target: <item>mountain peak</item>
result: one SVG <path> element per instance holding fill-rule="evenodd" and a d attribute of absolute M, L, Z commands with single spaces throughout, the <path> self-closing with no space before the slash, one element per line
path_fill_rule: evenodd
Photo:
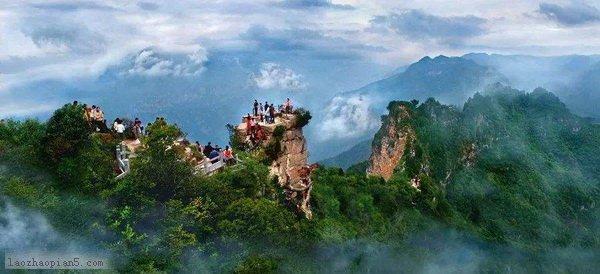
<path fill-rule="evenodd" d="M 428 56 L 425 56 L 419 60 L 418 63 L 423 62 L 427 62 L 432 60 L 432 58 Z"/>
<path fill-rule="evenodd" d="M 451 59 L 452 58 L 444 55 L 439 55 L 432 60 L 437 61 L 438 61 Z M 459 57 L 454 57 L 457 58 L 461 58 Z"/>

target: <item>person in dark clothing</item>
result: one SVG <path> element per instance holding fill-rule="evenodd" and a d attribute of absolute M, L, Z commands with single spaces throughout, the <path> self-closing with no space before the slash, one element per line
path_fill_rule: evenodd
<path fill-rule="evenodd" d="M 104 119 L 101 124 L 100 131 L 100 132 L 105 133 L 111 132 L 110 131 L 107 125 L 107 121 L 108 120 Z"/>
<path fill-rule="evenodd" d="M 207 142 L 209 143 L 204 147 L 204 151 L 203 152 L 205 156 L 210 158 L 210 154 L 214 149 L 211 144 L 211 142 Z"/>
<path fill-rule="evenodd" d="M 275 108 L 273 104 L 272 103 L 269 107 L 269 115 L 271 120 L 270 123 L 274 123 L 275 121 Z"/>
<path fill-rule="evenodd" d="M 254 111 L 254 115 L 255 117 L 258 116 L 259 104 L 257 100 L 254 100 L 253 111 Z"/>
<path fill-rule="evenodd" d="M 213 150 L 212 150 L 208 157 L 209 159 L 213 159 L 211 162 L 213 164 L 221 160 L 220 159 L 219 157 L 220 155 L 220 148 L 218 148 Z M 215 159 L 212 158 L 217 158 Z"/>

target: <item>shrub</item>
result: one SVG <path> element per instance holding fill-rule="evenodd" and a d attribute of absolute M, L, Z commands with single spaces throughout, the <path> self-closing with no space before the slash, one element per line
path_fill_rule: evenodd
<path fill-rule="evenodd" d="M 45 152 L 49 157 L 49 160 L 56 165 L 62 158 L 76 155 L 80 148 L 82 148 L 87 141 L 91 131 L 84 117 L 84 113 L 81 106 L 74 106 L 69 104 L 55 111 L 53 115 L 47 123 L 46 135 L 43 141 Z"/>
<path fill-rule="evenodd" d="M 298 109 L 294 111 L 294 113 L 296 115 L 295 122 L 295 127 L 297 128 L 301 128 L 307 125 L 308 125 L 309 121 L 311 120 L 312 116 L 310 113 L 311 112 L 301 108 Z"/>
<path fill-rule="evenodd" d="M 278 259 L 272 257 L 262 256 L 261 257 L 251 256 L 237 266 L 234 273 L 244 274 L 242 273 L 277 273 L 278 265 Z"/>
<path fill-rule="evenodd" d="M 280 125 L 274 129 L 273 134 L 271 139 L 264 148 L 264 152 L 267 157 L 263 159 L 263 163 L 269 165 L 283 154 L 284 150 L 282 149 L 281 142 L 285 133 L 286 129 L 284 126 Z"/>
<path fill-rule="evenodd" d="M 280 139 L 276 138 L 272 138 L 269 142 L 264 148 L 264 151 L 266 155 L 266 160 L 265 158 L 262 163 L 269 164 L 283 154 L 283 150 L 280 141 Z"/>
<path fill-rule="evenodd" d="M 282 138 L 286 130 L 286 129 L 283 125 L 279 125 L 274 129 L 273 133 L 273 137 L 276 138 Z"/>
<path fill-rule="evenodd" d="M 229 134 L 229 143 L 232 149 L 235 150 L 241 151 L 245 150 L 244 138 L 236 132 L 236 128 L 235 126 L 231 124 L 227 124 L 226 126 Z"/>

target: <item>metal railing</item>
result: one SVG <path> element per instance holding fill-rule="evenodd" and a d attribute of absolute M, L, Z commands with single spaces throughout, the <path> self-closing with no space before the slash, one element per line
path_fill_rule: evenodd
<path fill-rule="evenodd" d="M 197 171 L 199 171 L 206 175 L 210 175 L 223 168 L 228 164 L 222 155 L 220 155 L 213 158 L 204 158 L 203 163 L 198 166 Z M 237 154 L 232 158 L 236 164 L 243 162 L 238 158 Z"/>
<path fill-rule="evenodd" d="M 120 144 L 116 146 L 116 156 L 118 165 L 121 172 L 116 178 L 117 180 L 122 178 L 126 176 L 129 173 L 130 169 L 129 158 L 129 154 L 127 151 L 127 147 L 122 144 Z"/>

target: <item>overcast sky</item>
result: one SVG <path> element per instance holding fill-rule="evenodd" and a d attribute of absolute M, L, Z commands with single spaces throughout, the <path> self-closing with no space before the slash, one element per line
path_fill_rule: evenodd
<path fill-rule="evenodd" d="M 185 64 L 193 67 L 183 68 L 177 64 L 153 60 L 151 73 L 193 74 L 201 71 L 198 64 L 207 61 L 212 51 L 239 51 L 249 49 L 297 54 L 322 58 L 337 58 L 341 56 L 371 60 L 384 66 L 397 67 L 414 61 L 425 55 L 459 55 L 470 52 L 483 52 L 507 54 L 558 55 L 573 54 L 595 54 L 600 52 L 600 1 L 498 1 L 486 0 L 424 1 L 410 0 L 400 1 L 378 0 L 246 0 L 160 1 L 50 1 L 0 0 L 0 93 L 27 82 L 48 79 L 76 79 L 80 77 L 97 77 L 107 68 L 127 56 L 148 48 L 190 56 Z M 134 66 L 130 72 L 137 73 Z"/>

